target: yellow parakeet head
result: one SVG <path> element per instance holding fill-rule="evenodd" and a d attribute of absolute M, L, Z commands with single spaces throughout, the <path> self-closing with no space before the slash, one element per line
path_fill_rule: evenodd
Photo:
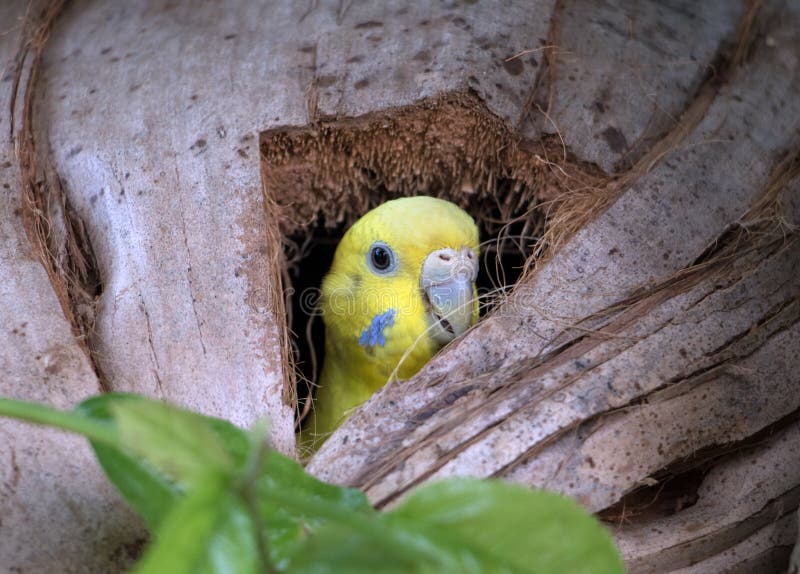
<path fill-rule="evenodd" d="M 321 305 L 326 335 L 325 359 L 311 425 L 311 433 L 330 433 L 352 409 L 364 401 L 396 372 L 401 379 L 411 377 L 442 346 L 463 333 L 477 320 L 478 312 L 475 283 L 478 271 L 479 241 L 477 228 L 472 218 L 455 204 L 434 197 L 418 196 L 389 201 L 367 213 L 346 232 L 337 248 L 331 268 L 323 281 Z"/>

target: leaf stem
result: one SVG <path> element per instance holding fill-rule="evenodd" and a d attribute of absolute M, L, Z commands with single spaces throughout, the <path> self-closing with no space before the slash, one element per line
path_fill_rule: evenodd
<path fill-rule="evenodd" d="M 94 442 L 120 448 L 116 429 L 107 423 L 96 422 L 79 413 L 58 410 L 47 406 L 29 402 L 4 398 L 0 398 L 0 416 L 8 417 L 31 423 L 59 428 L 66 431 L 79 434 Z"/>
<path fill-rule="evenodd" d="M 267 574 L 276 574 L 277 570 L 270 557 L 264 521 L 262 516 L 258 509 L 258 501 L 257 482 L 260 474 L 264 467 L 270 448 L 269 442 L 266 438 L 266 421 L 259 421 L 249 435 L 251 447 L 244 472 L 236 488 L 239 492 L 240 498 L 255 527 L 255 543 L 261 569 L 268 569 Z"/>

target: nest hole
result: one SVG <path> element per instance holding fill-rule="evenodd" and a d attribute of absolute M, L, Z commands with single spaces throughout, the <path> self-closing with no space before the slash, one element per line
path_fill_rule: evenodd
<path fill-rule="evenodd" d="M 800 420 L 800 408 L 773 422 L 752 435 L 737 441 L 721 444 L 708 445 L 694 452 L 691 457 L 675 461 L 666 467 L 653 474 L 651 483 L 637 488 L 626 494 L 614 504 L 598 513 L 598 517 L 607 523 L 621 526 L 650 524 L 659 519 L 674 515 L 695 505 L 699 500 L 701 486 L 715 466 L 725 464 L 740 457 L 751 457 L 790 428 Z"/>
<path fill-rule="evenodd" d="M 339 239 L 355 220 L 376 206 L 392 198 L 427 194 L 452 201 L 467 211 L 479 226 L 481 242 L 481 271 L 478 284 L 482 315 L 490 311 L 534 264 L 542 246 L 541 238 L 547 227 L 549 208 L 555 198 L 572 189 L 580 179 L 569 168 L 566 155 L 552 140 L 527 143 L 516 137 L 503 120 L 489 112 L 473 94 L 453 94 L 404 107 L 351 119 L 316 122 L 304 128 L 281 128 L 262 133 L 260 142 L 265 199 L 270 218 L 279 222 L 284 258 L 281 275 L 273 277 L 273 285 L 282 285 L 287 318 L 283 350 L 295 368 L 288 374 L 287 388 L 301 420 L 324 359 L 324 327 L 316 309 L 322 279 L 330 266 Z M 549 157 L 564 157 L 562 165 Z"/>
<path fill-rule="evenodd" d="M 695 505 L 699 498 L 698 491 L 703 482 L 708 470 L 707 466 L 689 469 L 676 475 L 664 474 L 654 479 L 652 483 L 638 488 L 624 496 L 615 504 L 598 513 L 598 517 L 606 523 L 621 526 L 626 526 L 644 524 L 676 514 Z"/>

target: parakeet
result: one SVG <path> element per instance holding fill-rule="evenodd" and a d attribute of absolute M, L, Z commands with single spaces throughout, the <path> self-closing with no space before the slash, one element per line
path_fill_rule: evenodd
<path fill-rule="evenodd" d="M 432 197 L 418 196 L 388 201 L 364 215 L 346 232 L 336 250 L 331 268 L 323 281 L 320 305 L 325 328 L 325 356 L 312 413 L 303 433 L 303 444 L 315 451 L 352 411 L 386 383 L 395 371 L 400 380 L 410 378 L 444 345 L 466 331 L 478 318 L 478 308 L 475 283 L 478 271 L 479 241 L 477 228 L 471 216 L 452 203 Z"/>

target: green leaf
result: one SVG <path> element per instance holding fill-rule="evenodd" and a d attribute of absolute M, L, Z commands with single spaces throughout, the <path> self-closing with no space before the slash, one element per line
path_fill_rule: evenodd
<path fill-rule="evenodd" d="M 133 455 L 118 448 L 112 448 L 92 440 L 92 445 L 99 462 L 108 477 L 131 505 L 144 519 L 151 530 L 155 530 L 187 484 L 147 461 L 146 457 Z M 108 393 L 88 398 L 76 408 L 76 412 L 105 425 L 116 433 L 114 413 L 120 406 L 135 402 L 138 409 L 148 409 L 150 404 L 159 411 L 164 411 L 164 403 L 128 393 Z M 243 464 L 250 446 L 246 432 L 226 421 L 194 414 L 187 411 L 179 411 L 185 415 L 189 415 L 191 426 L 206 425 L 222 444 L 236 466 Z M 172 412 L 180 410 L 175 407 L 168 407 Z"/>
<path fill-rule="evenodd" d="M 181 488 L 173 481 L 140 458 L 132 456 L 117 448 L 93 441 L 91 443 L 99 463 L 110 480 L 134 509 L 140 514 L 151 531 L 155 531 L 181 494 Z M 112 426 L 114 422 L 111 406 L 117 402 L 136 400 L 146 400 L 136 395 L 110 393 L 87 399 L 76 408 L 77 412 L 95 420 Z"/>
<path fill-rule="evenodd" d="M 249 433 L 225 421 L 190 413 L 137 395 L 107 394 L 86 400 L 78 410 L 91 418 L 112 425 L 119 412 L 135 412 L 137 424 L 148 427 L 146 432 L 121 434 L 121 443 L 133 450 L 112 449 L 93 443 L 98 459 L 109 477 L 129 502 L 144 518 L 151 529 L 159 536 L 161 523 L 187 490 L 190 494 L 194 487 L 187 478 L 218 467 L 219 457 L 214 457 L 208 466 L 191 461 L 176 471 L 170 457 L 174 445 L 164 429 L 164 414 L 168 415 L 172 425 L 183 424 L 192 429 L 192 438 L 205 434 L 204 442 L 215 441 L 223 448 L 230 464 L 232 495 L 238 502 L 223 518 L 208 548 L 208 562 L 203 572 L 248 572 L 247 562 L 257 556 L 252 549 L 255 544 L 255 534 L 242 525 L 253 528 L 253 514 L 257 512 L 259 527 L 271 562 L 286 565 L 293 548 L 307 539 L 308 534 L 326 522 L 326 518 L 318 513 L 316 500 L 331 505 L 341 513 L 375 513 L 362 491 L 326 484 L 307 474 L 297 462 L 265 447 L 265 431 L 263 427 L 256 433 Z M 310 502 L 304 511 L 288 508 L 281 501 L 260 495 L 263 490 L 286 489 Z M 155 443 L 167 441 L 167 445 L 156 444 L 166 463 L 151 458 L 147 449 L 155 432 Z M 253 501 L 245 498 L 248 485 L 252 485 Z M 157 415 L 140 416 L 142 412 L 154 409 Z M 238 545 L 249 545 L 250 549 L 242 554 Z M 198 424 L 205 430 L 197 431 Z"/>
<path fill-rule="evenodd" d="M 218 528 L 208 546 L 208 555 L 206 564 L 195 570 L 199 574 L 262 574 L 267 571 L 267 567 L 261 563 L 256 540 L 257 529 L 248 513 L 238 501 L 226 508 L 220 517 Z"/>
<path fill-rule="evenodd" d="M 0 416 L 9 416 L 30 422 L 52 426 L 81 434 L 90 439 L 100 462 L 109 477 L 155 532 L 155 539 L 134 571 L 139 574 L 170 573 L 258 574 L 268 567 L 260 561 L 256 541 L 256 528 L 234 489 L 236 464 L 246 459 L 249 445 L 246 433 L 226 422 L 201 416 L 135 395 L 109 394 L 88 399 L 71 413 L 36 404 L 0 398 Z M 181 493 L 190 486 L 188 494 Z"/>
<path fill-rule="evenodd" d="M 422 521 L 408 521 L 392 520 L 388 514 L 376 514 L 373 518 L 352 516 L 341 519 L 332 519 L 312 534 L 305 543 L 295 548 L 290 560 L 289 570 L 295 574 L 348 572 L 353 573 L 371 572 L 392 573 L 482 574 L 487 572 L 498 573 L 520 572 L 501 557 L 489 555 L 482 548 L 473 546 L 453 533 L 432 529 Z"/>
<path fill-rule="evenodd" d="M 359 524 L 351 519 L 337 522 L 333 520 L 313 534 L 304 545 L 295 549 L 291 562 L 291 572 L 303 574 L 387 572 L 446 573 L 526 573 L 615 574 L 624 572 L 624 567 L 609 535 L 596 520 L 568 498 L 501 482 L 455 479 L 423 487 L 414 492 L 397 508 L 382 515 L 372 524 Z"/>
<path fill-rule="evenodd" d="M 253 526 L 231 492 L 232 477 L 213 468 L 201 476 L 195 476 L 192 490 L 173 506 L 172 510 L 159 527 L 154 544 L 150 546 L 134 570 L 134 574 L 189 574 L 197 572 L 235 572 L 245 574 L 263 571 L 253 550 L 255 546 L 252 541 L 255 535 Z"/>
<path fill-rule="evenodd" d="M 577 574 L 620 574 L 625 572 L 623 564 L 610 535 L 594 518 L 569 498 L 550 492 L 531 490 L 525 487 L 497 481 L 482 481 L 471 479 L 454 479 L 428 485 L 418 489 L 408 496 L 403 503 L 388 514 L 391 521 L 399 521 L 405 525 L 422 523 L 427 533 L 445 533 L 449 536 L 458 537 L 468 547 L 476 549 L 495 558 L 497 564 L 507 563 L 514 571 L 535 573 L 566 572 Z"/>
<path fill-rule="evenodd" d="M 307 473 L 298 462 L 273 450 L 265 456 L 260 487 L 265 489 L 274 488 L 289 488 L 299 495 L 328 502 L 336 505 L 343 509 L 371 514 L 375 512 L 364 493 L 359 489 L 342 487 L 324 482 Z"/>
<path fill-rule="evenodd" d="M 249 574 L 264 572 L 267 566 L 260 562 L 256 541 L 257 529 L 238 495 L 236 469 L 240 469 L 247 458 L 250 445 L 246 432 L 225 421 L 195 414 L 135 395 L 109 394 L 87 400 L 80 408 L 101 419 L 112 420 L 122 412 L 124 416 L 133 412 L 136 424 L 146 426 L 145 432 L 122 434 L 123 442 L 166 430 L 169 434 L 157 439 L 179 436 L 178 442 L 158 446 L 158 457 L 166 457 L 166 465 L 159 459 L 153 460 L 140 450 L 144 446 L 127 444 L 137 455 L 130 456 L 124 452 L 95 445 L 96 453 L 108 475 L 129 501 L 145 518 L 155 535 L 156 543 L 145 556 L 141 565 L 145 572 L 162 572 L 185 571 L 214 574 L 234 573 Z M 186 429 L 224 451 L 224 457 L 218 453 L 209 460 L 181 462 L 176 473 L 171 457 L 174 446 L 186 443 Z M 197 504 L 191 502 L 208 487 L 209 476 L 223 480 L 225 486 L 215 493 L 206 491 L 206 498 Z M 196 539 L 192 551 L 186 551 L 182 544 L 199 534 L 207 536 L 206 540 Z M 207 509 L 216 510 L 216 520 L 211 524 Z M 186 510 L 197 505 L 203 506 L 203 512 Z M 164 426 L 164 414 L 169 416 L 172 422 Z M 174 425 L 184 426 L 175 432 Z"/>
<path fill-rule="evenodd" d="M 225 421 L 206 417 L 136 395 L 108 394 L 88 400 L 71 414 L 40 405 L 0 398 L 0 415 L 77 432 L 89 438 L 106 473 L 154 531 L 154 541 L 136 570 L 138 574 L 164 572 L 214 574 L 256 574 L 270 569 L 303 573 L 369 572 L 468 573 L 568 573 L 617 574 L 625 570 L 609 535 L 598 522 L 567 497 L 499 482 L 458 479 L 425 486 L 410 494 L 396 509 L 382 514 L 374 511 L 361 491 L 326 484 L 305 473 L 299 463 L 267 448 L 264 426 L 249 434 Z"/>
<path fill-rule="evenodd" d="M 117 426 L 122 447 L 180 483 L 191 485 L 199 476 L 204 476 L 212 469 L 228 473 L 235 471 L 235 462 L 205 417 L 161 402 L 141 399 L 116 401 L 109 406 Z"/>
<path fill-rule="evenodd" d="M 341 572 L 360 571 L 359 568 L 369 569 L 374 566 L 376 554 L 384 567 L 400 565 L 401 568 L 425 561 L 435 563 L 435 551 L 424 537 L 410 535 L 401 528 L 388 527 L 380 514 L 371 509 L 367 512 L 359 510 L 355 511 L 342 506 L 336 502 L 298 493 L 293 489 L 274 484 L 260 493 L 263 500 L 293 515 L 305 516 L 313 526 L 290 550 L 284 561 L 276 563 L 280 568 L 292 572 Z M 337 557 L 343 559 L 342 563 L 336 562 Z"/>
<path fill-rule="evenodd" d="M 337 524 L 324 527 L 312 535 L 303 546 L 298 546 L 290 561 L 287 571 L 297 574 L 337 574 L 343 572 L 350 574 L 405 574 L 424 571 L 426 561 L 408 552 L 392 552 L 383 547 L 371 544 L 368 536 L 361 535 Z M 434 561 L 427 565 L 428 571 L 446 573 L 447 570 L 433 568 Z"/>
<path fill-rule="evenodd" d="M 296 547 L 305 542 L 309 534 L 333 517 L 376 514 L 363 492 L 355 489 L 344 488 L 322 482 L 310 475 L 295 461 L 275 451 L 269 451 L 264 458 L 255 491 L 259 513 L 262 517 L 271 559 L 279 568 L 285 568 Z M 302 500 L 301 506 L 288 504 L 288 497 Z"/>

